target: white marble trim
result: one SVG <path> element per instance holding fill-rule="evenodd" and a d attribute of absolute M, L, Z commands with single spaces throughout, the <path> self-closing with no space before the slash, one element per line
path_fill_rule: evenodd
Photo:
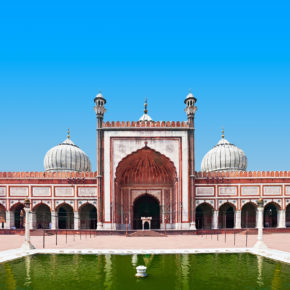
<path fill-rule="evenodd" d="M 37 249 L 26 251 L 21 250 L 23 249 L 17 249 L 5 251 L 0 252 L 0 263 L 22 258 L 26 256 L 38 254 L 63 254 L 102 255 L 122 255 L 145 254 L 219 254 L 248 253 L 263 256 L 263 257 L 282 262 L 290 264 L 290 253 L 277 250 L 269 249 L 240 248 L 239 248 L 210 248 L 206 249 L 125 249 L 59 249 Z"/>

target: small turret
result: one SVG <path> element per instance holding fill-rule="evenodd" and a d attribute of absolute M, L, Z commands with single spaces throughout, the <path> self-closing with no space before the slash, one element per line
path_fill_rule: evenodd
<path fill-rule="evenodd" d="M 186 112 L 189 124 L 193 125 L 194 118 L 197 107 L 196 108 L 195 104 L 197 101 L 197 100 L 193 95 L 190 89 L 189 93 L 186 98 L 184 102 L 186 105 L 185 112 Z"/>
<path fill-rule="evenodd" d="M 103 106 L 106 104 L 106 100 L 105 99 L 101 93 L 101 91 L 99 91 L 99 95 L 98 93 L 94 100 L 95 106 L 94 108 L 97 116 L 97 118 L 103 119 L 104 115 L 104 114 L 106 111 L 105 107 Z"/>

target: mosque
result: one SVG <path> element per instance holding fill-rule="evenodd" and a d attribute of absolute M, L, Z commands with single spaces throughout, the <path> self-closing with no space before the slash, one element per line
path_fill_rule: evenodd
<path fill-rule="evenodd" d="M 185 100 L 185 110 L 187 121 L 176 122 L 152 120 L 148 113 L 146 100 L 144 113 L 138 121 L 127 122 L 123 121 L 104 122 L 106 100 L 100 92 L 94 99 L 97 122 L 97 172 L 92 172 L 90 159 L 71 139 L 69 133 L 66 140 L 48 151 L 44 159 L 44 172 L 0 172 L 0 228 L 9 229 L 18 229 L 24 226 L 24 200 L 27 196 L 31 202 L 31 228 L 116 230 L 149 228 L 154 229 L 188 230 L 230 228 L 256 228 L 257 202 L 261 197 L 264 202 L 264 227 L 275 228 L 283 228 L 290 227 L 290 172 L 255 172 L 247 171 L 247 157 L 243 151 L 225 139 L 223 133 L 220 141 L 203 157 L 200 173 L 195 171 L 194 123 L 197 100 L 190 91 Z"/>

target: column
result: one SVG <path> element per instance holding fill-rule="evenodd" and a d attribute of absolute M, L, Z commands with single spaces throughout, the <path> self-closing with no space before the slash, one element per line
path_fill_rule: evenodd
<path fill-rule="evenodd" d="M 15 228 L 15 216 L 14 211 L 10 211 L 10 228 L 14 228 L 13 227 Z"/>
<path fill-rule="evenodd" d="M 235 227 L 233 228 L 237 229 L 241 229 L 241 212 L 240 210 L 236 210 L 235 213 Z"/>
<path fill-rule="evenodd" d="M 5 229 L 10 229 L 11 227 L 11 211 L 6 211 L 6 218 Z"/>
<path fill-rule="evenodd" d="M 57 225 L 57 212 L 53 211 L 51 211 L 51 228 L 52 230 L 56 230 L 58 228 Z"/>
<path fill-rule="evenodd" d="M 79 230 L 80 229 L 80 225 L 79 214 L 76 210 L 76 212 L 74 212 L 74 228 L 75 230 Z"/>
<path fill-rule="evenodd" d="M 263 205 L 263 201 L 261 198 L 258 202 L 257 213 L 257 220 L 258 234 L 257 241 L 254 247 L 259 249 L 266 248 L 266 246 L 263 241 L 263 214 L 264 210 Z"/>
<path fill-rule="evenodd" d="M 218 218 L 219 212 L 218 210 L 214 210 L 213 212 L 212 223 L 212 229 L 218 229 Z"/>
<path fill-rule="evenodd" d="M 30 212 L 30 229 L 37 229 L 38 227 L 36 219 L 36 213 L 34 212 Z"/>
<path fill-rule="evenodd" d="M 26 197 L 25 203 L 24 201 L 25 207 L 24 206 L 25 214 L 25 241 L 22 245 L 22 249 L 25 250 L 29 250 L 34 249 L 34 247 L 31 243 L 30 238 L 30 228 L 32 221 L 30 207 L 30 202 Z M 26 201 L 27 200 L 29 201 Z"/>
<path fill-rule="evenodd" d="M 283 210 L 279 210 L 278 213 L 277 220 L 278 218 L 277 224 L 278 222 L 278 228 L 286 228 L 286 212 L 284 208 Z"/>
<path fill-rule="evenodd" d="M 258 207 L 256 210 L 256 228 L 258 228 Z"/>

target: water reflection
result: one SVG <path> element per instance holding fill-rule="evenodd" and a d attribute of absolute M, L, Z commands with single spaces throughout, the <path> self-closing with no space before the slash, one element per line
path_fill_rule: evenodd
<path fill-rule="evenodd" d="M 219 254 L 177 255 L 101 255 L 97 256 L 91 255 L 38 255 L 0 264 L 0 289 L 36 289 L 47 290 L 68 289 L 72 290 L 87 289 L 113 289 L 140 290 L 181 289 L 185 290 L 196 289 L 290 289 L 290 266 L 261 257 L 248 254 Z M 141 264 L 148 266 L 149 277 L 145 279 L 135 279 L 136 271 L 135 267 Z"/>
<path fill-rule="evenodd" d="M 143 259 L 144 263 L 147 268 L 149 268 L 153 260 L 154 256 L 153 254 L 149 255 L 149 254 L 145 255 L 144 254 Z"/>
<path fill-rule="evenodd" d="M 132 263 L 133 267 L 136 267 L 137 266 L 138 258 L 137 254 L 133 254 L 135 255 L 132 255 Z"/>
<path fill-rule="evenodd" d="M 272 281 L 272 288 L 273 290 L 282 289 L 281 284 L 282 284 L 281 277 L 281 264 L 279 263 L 277 263 L 275 267 L 275 269 Z"/>
<path fill-rule="evenodd" d="M 5 275 L 6 273 L 5 279 L 6 277 L 5 281 L 7 286 L 7 289 L 12 290 L 16 289 L 16 282 L 12 269 L 11 265 L 9 263 L 5 263 Z M 0 280 L 1 282 L 1 278 Z"/>
<path fill-rule="evenodd" d="M 105 255 L 105 263 L 104 267 L 105 277 L 104 285 L 106 289 L 111 289 L 113 280 L 112 279 L 112 255 Z"/>
<path fill-rule="evenodd" d="M 189 280 L 190 266 L 189 255 L 184 255 L 186 254 L 182 255 L 181 256 L 181 263 L 182 281 L 182 285 L 183 285 L 182 289 L 186 289 L 184 290 L 190 289 L 189 286 Z"/>
<path fill-rule="evenodd" d="M 257 280 L 257 284 L 259 287 L 263 287 L 264 283 L 263 282 L 263 275 L 262 277 L 263 271 L 262 272 L 263 268 L 263 257 L 258 255 L 257 258 L 257 265 L 258 271 Z"/>
<path fill-rule="evenodd" d="M 24 285 L 27 287 L 31 286 L 31 256 L 26 256 L 25 259 L 25 263 L 26 277 Z"/>

